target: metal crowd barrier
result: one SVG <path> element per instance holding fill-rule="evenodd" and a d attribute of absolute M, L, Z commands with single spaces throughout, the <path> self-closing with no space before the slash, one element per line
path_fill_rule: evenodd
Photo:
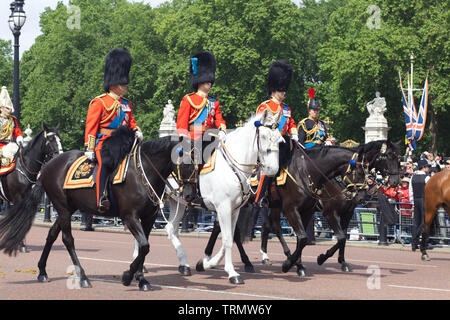
<path fill-rule="evenodd" d="M 355 208 L 354 213 L 347 230 L 348 240 L 355 240 L 378 241 L 380 237 L 380 228 L 381 214 L 377 206 L 377 202 L 369 202 L 367 207 L 359 206 Z M 410 242 L 413 223 L 413 209 L 406 209 L 401 206 L 410 205 L 413 203 L 391 202 L 398 216 L 398 223 L 393 226 L 387 227 L 387 237 L 391 242 L 408 243 Z M 450 244 L 450 220 L 444 209 L 440 208 L 431 226 L 430 239 L 438 242 L 442 244 Z M 316 237 L 327 239 L 333 239 L 333 232 L 325 217 L 319 212 L 315 212 L 314 217 L 314 232 Z M 212 228 L 216 216 L 214 212 L 202 210 L 198 217 L 197 221 L 189 221 L 189 224 L 195 226 L 197 231 L 207 231 Z M 98 216 L 93 216 L 94 224 L 99 225 L 106 225 L 120 227 L 124 227 L 120 218 L 109 218 Z M 166 221 L 169 217 L 170 213 L 168 205 L 163 208 L 164 217 L 160 210 L 158 213 L 154 228 L 159 229 L 164 228 Z M 57 214 L 44 197 L 41 206 L 40 211 L 47 211 L 47 216 L 53 219 Z M 282 215 L 281 225 L 283 234 L 287 235 L 291 235 L 293 231 L 286 218 Z M 256 222 L 255 230 L 261 230 L 263 222 L 264 215 L 260 214 Z M 81 221 L 81 214 L 78 210 L 72 217 L 73 221 Z"/>

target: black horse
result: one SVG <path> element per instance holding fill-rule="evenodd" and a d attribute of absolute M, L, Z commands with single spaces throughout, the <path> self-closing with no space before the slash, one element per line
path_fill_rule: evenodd
<path fill-rule="evenodd" d="M 320 266 L 339 249 L 339 254 L 338 261 L 341 265 L 341 269 L 346 272 L 351 271 L 350 267 L 345 261 L 345 248 L 347 236 L 347 229 L 355 208 L 359 202 L 356 199 L 343 196 L 342 191 L 342 184 L 334 179 L 326 181 L 319 197 L 312 196 L 316 203 L 320 199 L 322 206 L 322 214 L 326 218 L 336 237 L 337 243 L 324 254 L 318 255 L 317 262 Z M 351 150 L 361 155 L 364 161 L 368 163 L 369 172 L 374 169 L 381 174 L 389 185 L 394 186 L 398 185 L 399 181 L 399 149 L 398 145 L 386 140 L 381 140 L 365 144 Z M 290 251 L 281 233 L 280 216 L 280 210 L 273 210 L 263 225 L 261 251 L 267 255 L 267 246 L 268 234 L 271 229 L 275 231 L 277 236 L 282 244 L 285 255 L 289 257 Z M 315 209 L 309 205 L 299 209 L 302 212 Z M 268 263 L 267 257 L 263 259 L 263 263 Z M 304 274 L 300 267 L 299 276 Z M 292 193 L 292 197 L 299 196 Z"/>
<path fill-rule="evenodd" d="M 160 204 L 159 198 L 163 193 L 166 179 L 173 169 L 173 164 L 171 160 L 172 150 L 179 141 L 170 137 L 165 137 L 144 142 L 133 149 L 124 183 L 109 186 L 112 199 L 111 210 L 103 214 L 107 217 L 120 217 L 138 242 L 139 248 L 138 256 L 131 264 L 129 269 L 123 273 L 122 280 L 123 285 L 129 286 L 135 274 L 138 281 L 140 290 L 147 291 L 151 289 L 150 285 L 143 275 L 142 270 L 144 261 L 149 249 L 148 238 L 157 215 Z M 71 230 L 71 216 L 78 209 L 86 213 L 98 215 L 96 201 L 95 187 L 82 189 L 62 189 L 66 173 L 74 161 L 84 154 L 80 151 L 72 150 L 62 154 L 48 163 L 43 170 L 39 179 L 29 196 L 7 213 L 11 216 L 10 223 L 0 225 L 0 235 L 8 231 L 15 230 L 12 235 L 2 239 L 0 243 L 0 249 L 4 248 L 6 253 L 12 253 L 30 228 L 31 222 L 24 227 L 19 224 L 21 221 L 32 221 L 35 214 L 36 204 L 45 190 L 58 213 L 58 217 L 49 231 L 41 257 L 38 264 L 39 270 L 38 281 L 43 282 L 49 281 L 46 271 L 46 264 L 52 245 L 62 230 L 62 239 L 69 253 L 76 270 L 80 278 L 80 287 L 85 288 L 92 286 L 83 269 L 75 252 L 74 241 Z M 117 148 L 116 159 L 121 159 L 130 153 L 134 140 L 134 133 L 128 128 L 122 127 L 104 142 L 104 148 Z"/>
<path fill-rule="evenodd" d="M 306 244 L 307 236 L 304 226 L 310 219 L 318 197 L 313 191 L 322 189 L 325 183 L 336 176 L 340 176 L 342 182 L 345 186 L 345 196 L 363 198 L 363 192 L 361 192 L 365 187 L 365 171 L 362 162 L 362 156 L 357 151 L 338 147 L 320 147 L 305 151 L 296 147 L 291 150 L 292 154 L 287 157 L 288 177 L 285 184 L 276 188 L 276 196 L 271 197 L 271 209 L 277 216 L 282 210 L 297 235 L 297 248 L 292 256 L 286 244 L 284 250 L 288 258 L 283 264 L 283 271 L 287 272 L 293 264 L 300 260 L 301 251 Z M 240 255 L 248 270 L 252 269 L 251 264 L 246 256 Z M 205 252 L 207 254 L 212 251 L 213 244 L 211 240 Z M 236 227 L 245 229 L 247 225 L 240 224 Z M 341 195 L 327 194 L 329 198 Z M 299 271 L 303 269 L 300 262 L 298 262 Z M 284 167 L 283 163 L 280 159 L 280 168 Z M 241 239 L 234 237 L 236 242 Z"/>
<path fill-rule="evenodd" d="M 43 129 L 24 147 L 19 149 L 15 157 L 15 169 L 9 173 L 5 174 L 0 177 L 0 181 L 3 192 L 0 196 L 5 203 L 9 205 L 18 203 L 26 195 L 30 192 L 32 187 L 35 183 L 38 175 L 42 167 L 46 162 L 57 154 L 62 153 L 61 140 L 58 134 L 59 125 L 54 128 L 49 128 L 44 122 Z M 26 248 L 23 242 L 20 245 L 20 252 L 26 252 Z M 8 219 L 4 218 L 1 223 L 2 225 L 8 223 Z"/>

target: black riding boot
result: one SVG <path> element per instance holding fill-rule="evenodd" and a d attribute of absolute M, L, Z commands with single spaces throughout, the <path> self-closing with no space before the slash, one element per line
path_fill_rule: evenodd
<path fill-rule="evenodd" d="M 100 174 L 100 180 L 99 193 L 98 212 L 102 214 L 106 212 L 110 209 L 110 201 L 107 196 L 105 190 L 107 185 L 109 174 L 108 170 L 107 169 L 103 167 Z"/>

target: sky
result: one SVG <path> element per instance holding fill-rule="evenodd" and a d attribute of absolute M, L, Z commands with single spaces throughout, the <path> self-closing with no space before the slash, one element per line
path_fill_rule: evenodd
<path fill-rule="evenodd" d="M 46 7 L 56 8 L 58 2 L 62 2 L 67 5 L 70 0 L 25 0 L 24 5 L 24 9 L 26 16 L 26 21 L 21 30 L 21 34 L 19 39 L 20 51 L 20 56 L 34 44 L 35 38 L 41 34 L 39 23 L 39 17 Z M 8 24 L 8 18 L 11 12 L 10 9 L 10 4 L 14 0 L 0 0 L 0 39 L 9 40 L 14 44 L 14 38 Z M 164 0 L 127 0 L 131 2 L 142 2 L 150 4 L 153 8 L 166 1 Z"/>
<path fill-rule="evenodd" d="M 35 38 L 41 34 L 39 23 L 39 17 L 46 7 L 56 8 L 58 2 L 62 1 L 66 6 L 69 2 L 69 0 L 25 0 L 24 9 L 27 18 L 25 24 L 21 30 L 21 35 L 19 39 L 20 49 L 20 56 L 33 45 Z M 0 0 L 0 39 L 9 40 L 14 44 L 14 38 L 8 24 L 8 18 L 10 14 L 10 4 L 14 0 Z M 127 0 L 131 2 L 142 2 L 147 3 L 154 7 L 155 7 L 167 0 Z M 298 5 L 301 0 L 291 0 Z"/>

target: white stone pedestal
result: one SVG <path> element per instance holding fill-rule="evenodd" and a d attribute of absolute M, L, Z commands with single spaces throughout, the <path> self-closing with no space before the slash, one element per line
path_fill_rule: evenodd
<path fill-rule="evenodd" d="M 166 105 L 163 112 L 163 119 L 161 122 L 159 132 L 159 136 L 162 137 L 166 136 L 177 135 L 176 125 L 175 118 L 175 111 L 171 100 L 168 100 L 168 104 L 166 104 Z"/>
<path fill-rule="evenodd" d="M 392 128 L 389 127 L 386 119 L 383 114 L 386 110 L 386 105 L 385 98 L 380 97 L 380 93 L 376 91 L 376 98 L 368 103 L 366 105 L 370 115 L 366 120 L 365 126 L 362 128 L 365 132 L 365 143 L 378 140 L 386 140 L 388 137 L 388 131 Z"/>

